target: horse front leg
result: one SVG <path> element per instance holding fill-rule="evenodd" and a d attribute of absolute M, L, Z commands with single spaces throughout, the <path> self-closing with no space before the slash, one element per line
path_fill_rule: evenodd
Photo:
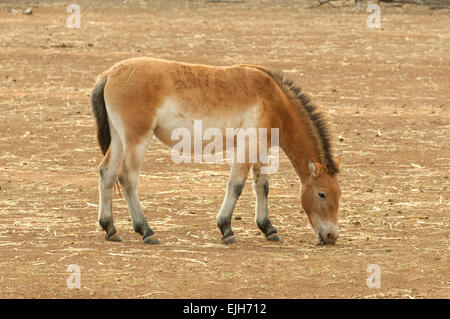
<path fill-rule="evenodd" d="M 252 167 L 252 174 L 254 179 L 253 186 L 256 198 L 255 215 L 255 221 L 258 227 L 263 233 L 267 240 L 274 241 L 281 241 L 277 231 L 272 224 L 269 218 L 268 212 L 267 201 L 268 194 L 269 190 L 268 175 L 260 173 L 260 165 L 256 164 Z"/>
<path fill-rule="evenodd" d="M 234 234 L 231 227 L 231 221 L 234 208 L 237 201 L 245 185 L 249 169 L 249 164 L 243 163 L 233 163 L 231 167 L 230 174 L 227 186 L 227 191 L 223 203 L 219 212 L 217 216 L 217 224 L 221 232 L 222 236 L 222 243 L 229 244 L 235 242 L 234 238 Z"/>

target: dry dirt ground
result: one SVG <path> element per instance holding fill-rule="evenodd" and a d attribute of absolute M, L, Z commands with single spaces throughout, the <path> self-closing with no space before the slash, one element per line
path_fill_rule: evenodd
<path fill-rule="evenodd" d="M 450 298 L 449 244 L 450 198 L 450 9 L 432 10 L 423 6 L 381 7 L 381 29 L 368 29 L 366 7 L 324 5 L 319 8 L 310 8 L 312 1 L 243 1 L 235 3 L 200 1 L 77 1 L 81 9 L 81 29 L 71 29 L 66 26 L 68 2 L 1 2 L 0 14 L 0 298 L 79 297 L 172 298 Z M 171 161 L 170 150 L 155 139 L 148 152 L 140 180 L 140 195 L 147 219 L 162 241 L 160 245 L 148 246 L 134 233 L 123 197 L 115 196 L 113 209 L 116 225 L 124 240 L 120 243 L 106 242 L 97 222 L 97 167 L 102 158 L 95 137 L 94 120 L 90 110 L 88 96 L 98 74 L 119 60 L 143 55 L 189 62 L 219 65 L 251 63 L 286 72 L 328 111 L 333 122 L 335 151 L 344 155 L 340 179 L 343 192 L 340 211 L 341 238 L 335 246 L 319 246 L 299 205 L 299 180 L 286 157 L 282 154 L 280 170 L 272 177 L 269 198 L 270 215 L 282 238 L 280 243 L 267 242 L 254 225 L 254 200 L 250 182 L 245 188 L 234 214 L 233 225 L 237 242 L 228 246 L 221 244 L 215 217 L 223 198 L 229 166 L 208 164 L 176 165 Z M 69 289 L 67 266 L 77 264 L 81 270 L 81 289 Z M 377 264 L 381 271 L 381 288 L 367 288 L 369 264 Z M 26 7 L 33 7 L 32 15 L 21 14 Z"/>

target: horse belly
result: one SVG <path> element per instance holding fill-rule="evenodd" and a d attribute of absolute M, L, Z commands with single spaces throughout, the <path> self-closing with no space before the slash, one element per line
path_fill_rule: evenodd
<path fill-rule="evenodd" d="M 220 108 L 213 106 L 199 108 L 191 107 L 187 107 L 181 102 L 169 98 L 159 107 L 156 113 L 154 129 L 154 133 L 157 138 L 165 144 L 171 147 L 178 143 L 178 139 L 172 139 L 173 133 L 177 130 L 189 131 L 192 141 L 191 145 L 193 145 L 195 135 L 198 139 L 200 133 L 203 147 L 211 141 L 203 138 L 205 131 L 208 131 L 216 133 L 220 133 L 223 138 L 223 145 L 226 146 L 226 139 L 227 129 L 245 129 L 258 127 L 259 113 L 259 109 L 258 104 L 241 108 L 242 112 L 231 112 L 225 108 Z"/>

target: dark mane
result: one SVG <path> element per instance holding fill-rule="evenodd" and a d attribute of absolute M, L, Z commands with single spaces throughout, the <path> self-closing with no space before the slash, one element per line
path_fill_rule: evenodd
<path fill-rule="evenodd" d="M 309 96 L 305 93 L 291 80 L 279 73 L 268 70 L 263 70 L 268 74 L 276 81 L 280 87 L 291 99 L 300 115 L 304 118 L 305 116 L 309 119 L 311 136 L 315 139 L 322 163 L 322 164 L 326 166 L 328 173 L 332 176 L 340 172 L 333 159 L 332 152 L 332 146 L 330 140 L 330 129 L 325 115 L 317 106 L 313 104 Z"/>

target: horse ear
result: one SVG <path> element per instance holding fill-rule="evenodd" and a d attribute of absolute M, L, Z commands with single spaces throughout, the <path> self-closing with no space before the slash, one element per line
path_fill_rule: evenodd
<path fill-rule="evenodd" d="M 312 161 L 310 161 L 308 165 L 312 175 L 315 177 L 319 176 L 322 170 L 322 165 L 316 162 Z"/>
<path fill-rule="evenodd" d="M 339 156 L 336 156 L 333 160 L 337 168 L 340 169 L 342 161 L 342 155 L 337 155 Z"/>

